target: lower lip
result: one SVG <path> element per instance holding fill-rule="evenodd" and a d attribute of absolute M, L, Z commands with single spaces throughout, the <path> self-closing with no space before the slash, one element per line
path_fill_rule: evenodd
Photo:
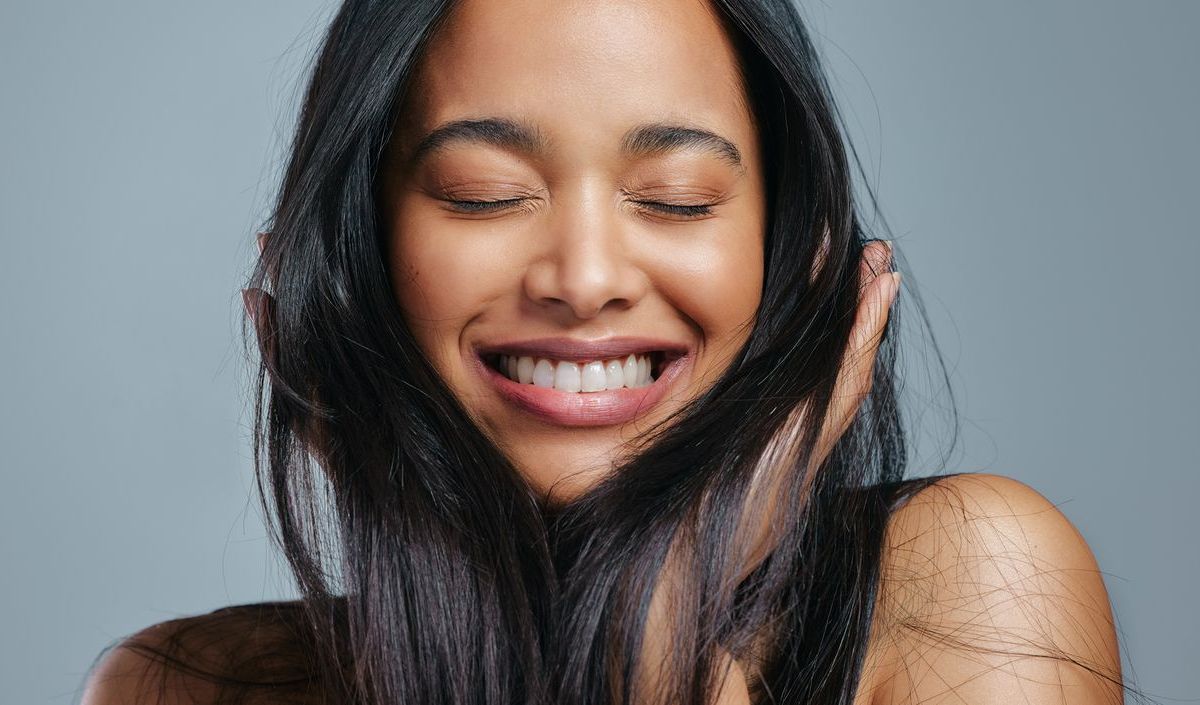
<path fill-rule="evenodd" d="M 657 379 L 646 387 L 574 393 L 513 381 L 490 366 L 476 353 L 476 366 L 482 375 L 507 402 L 545 422 L 565 426 L 602 426 L 626 423 L 646 413 L 662 400 L 691 357 L 690 352 L 667 363 Z"/>

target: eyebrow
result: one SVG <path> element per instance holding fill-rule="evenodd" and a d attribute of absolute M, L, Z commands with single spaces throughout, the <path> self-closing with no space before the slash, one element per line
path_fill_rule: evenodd
<path fill-rule="evenodd" d="M 416 165 L 433 153 L 456 143 L 481 143 L 530 155 L 543 155 L 551 151 L 550 141 L 536 128 L 521 122 L 503 118 L 455 120 L 436 127 L 420 140 L 412 153 L 411 162 Z M 663 122 L 650 122 L 637 125 L 627 132 L 621 142 L 621 152 L 628 157 L 646 156 L 688 149 L 709 152 L 740 171 L 745 169 L 740 151 L 733 142 L 711 131 L 699 127 Z"/>

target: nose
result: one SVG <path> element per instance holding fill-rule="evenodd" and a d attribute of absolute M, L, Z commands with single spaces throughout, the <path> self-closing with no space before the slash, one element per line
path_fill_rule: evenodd
<path fill-rule="evenodd" d="M 643 297 L 648 286 L 646 273 L 638 264 L 624 236 L 615 206 L 598 196 L 589 198 L 581 196 L 569 201 L 561 200 L 541 225 L 543 243 L 538 256 L 527 268 L 524 278 L 525 293 L 528 298 L 558 315 L 572 314 L 575 319 L 591 319 L 607 308 L 628 309 Z"/>

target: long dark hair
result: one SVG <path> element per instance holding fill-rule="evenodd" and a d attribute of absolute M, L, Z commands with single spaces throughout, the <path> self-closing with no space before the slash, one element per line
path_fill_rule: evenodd
<path fill-rule="evenodd" d="M 855 694 L 871 620 L 888 511 L 914 485 L 901 483 L 907 452 L 898 403 L 896 331 L 908 290 L 893 307 L 875 364 L 871 388 L 849 428 L 817 469 L 806 473 L 846 349 L 858 301 L 858 263 L 868 239 L 853 184 L 857 159 L 847 145 L 817 53 L 795 8 L 785 0 L 713 0 L 738 50 L 762 145 L 767 200 L 764 287 L 749 339 L 730 366 L 703 394 L 643 438 L 636 454 L 597 485 L 563 506 L 550 506 L 532 492 L 506 456 L 480 431 L 419 349 L 401 317 L 389 283 L 385 232 L 376 195 L 380 171 L 417 59 L 451 6 L 449 0 L 345 1 L 329 27 L 314 66 L 262 254 L 247 286 L 265 292 L 253 331 L 260 355 L 254 456 L 266 511 L 304 597 L 296 606 L 275 608 L 299 647 L 273 687 L 309 687 L 331 701 L 350 703 L 577 704 L 651 702 L 639 683 L 653 681 L 663 703 L 702 703 L 714 696 L 725 653 L 754 666 L 753 693 L 777 703 L 849 703 Z M 656 586 L 666 566 L 672 571 L 671 651 L 647 664 L 642 641 Z M 743 573 L 737 543 L 741 522 L 768 509 L 776 530 L 765 558 Z M 227 682 L 250 689 L 254 678 L 230 678 Z"/>

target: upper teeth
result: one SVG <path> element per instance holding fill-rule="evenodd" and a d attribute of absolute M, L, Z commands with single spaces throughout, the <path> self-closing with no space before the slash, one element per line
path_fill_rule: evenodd
<path fill-rule="evenodd" d="M 506 355 L 501 354 L 498 368 L 506 377 L 520 383 L 555 389 L 566 392 L 591 392 L 613 389 L 642 387 L 652 382 L 650 370 L 651 366 L 649 355 L 629 355 L 623 360 L 619 358 L 593 361 L 581 364 L 538 357 Z"/>

